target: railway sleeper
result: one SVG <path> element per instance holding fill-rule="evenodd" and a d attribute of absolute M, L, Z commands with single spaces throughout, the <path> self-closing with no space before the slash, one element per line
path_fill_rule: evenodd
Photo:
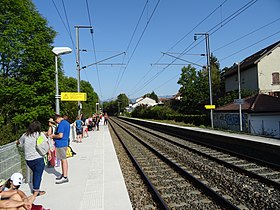
<path fill-rule="evenodd" d="M 212 190 L 216 192 L 219 192 L 221 190 L 219 188 L 215 186 L 216 187 L 211 187 Z"/>
<path fill-rule="evenodd" d="M 236 164 L 235 166 L 241 167 L 245 167 L 243 168 L 251 166 L 252 167 L 256 165 L 253 163 L 245 163 L 243 164 Z"/>
<path fill-rule="evenodd" d="M 259 167 L 255 168 L 245 169 L 251 172 L 254 172 L 263 170 L 267 170 L 267 168 L 263 167 Z"/>
<path fill-rule="evenodd" d="M 188 206 L 188 204 L 184 202 L 182 202 L 178 204 L 176 203 L 171 203 L 169 206 L 172 208 L 170 209 L 175 208 L 176 209 L 186 207 Z"/>
<path fill-rule="evenodd" d="M 228 162 L 233 161 L 234 162 L 238 161 L 239 163 L 240 159 L 238 159 L 235 157 L 229 156 L 231 157 L 222 157 L 223 160 Z M 220 157 L 219 156 L 219 158 L 220 158 Z"/>
<path fill-rule="evenodd" d="M 244 161 L 239 159 L 237 160 L 231 160 L 233 161 L 229 160 L 231 161 L 227 160 L 226 160 L 228 163 L 236 165 L 239 164 L 244 164 Z"/>
<path fill-rule="evenodd" d="M 278 172 L 274 172 L 276 171 L 272 172 L 268 172 L 266 173 L 264 172 L 265 173 L 261 173 L 258 175 L 265 176 L 270 176 L 279 175 L 280 177 L 280 173 Z"/>
<path fill-rule="evenodd" d="M 247 207 L 241 204 L 236 206 L 238 207 L 236 208 L 239 208 L 241 210 L 249 210 Z"/>

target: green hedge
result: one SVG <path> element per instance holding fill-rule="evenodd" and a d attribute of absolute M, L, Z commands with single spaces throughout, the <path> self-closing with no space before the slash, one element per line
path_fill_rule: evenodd
<path fill-rule="evenodd" d="M 183 122 L 187 124 L 192 124 L 197 126 L 202 125 L 206 125 L 204 126 L 210 125 L 210 121 L 209 116 L 205 115 L 190 115 L 176 114 L 174 115 L 168 115 L 168 120 L 174 120 L 176 122 Z"/>
<path fill-rule="evenodd" d="M 206 125 L 210 125 L 210 121 L 209 116 L 205 115 L 185 115 L 176 113 L 174 110 L 169 107 L 163 106 L 156 106 L 152 107 L 138 106 L 131 114 L 131 116 L 137 118 L 151 119 L 160 120 L 172 120 L 176 122 L 183 122 L 187 124 L 192 124 L 196 126 L 203 125 L 208 126 Z"/>

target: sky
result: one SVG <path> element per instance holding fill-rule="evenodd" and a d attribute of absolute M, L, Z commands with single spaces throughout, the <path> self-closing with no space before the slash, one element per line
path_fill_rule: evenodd
<path fill-rule="evenodd" d="M 80 70 L 80 79 L 89 82 L 97 93 L 101 101 L 114 99 L 120 94 L 124 93 L 131 99 L 140 97 L 153 91 L 159 96 L 174 95 L 178 92 L 180 87 L 177 83 L 183 66 L 187 66 L 190 62 L 198 65 L 193 66 L 200 70 L 207 62 L 207 57 L 200 54 L 206 54 L 206 46 L 205 33 L 209 33 L 209 45 L 210 51 L 219 60 L 221 69 L 232 66 L 233 64 L 241 61 L 252 54 L 280 40 L 280 0 L 135 0 L 32 0 L 37 10 L 48 21 L 48 26 L 53 28 L 58 33 L 52 46 L 57 47 L 71 47 L 72 54 L 60 55 L 63 62 L 63 69 L 66 76 L 77 78 L 78 74 L 76 62 L 77 54 L 77 39 L 76 32 L 79 31 L 80 66 L 85 68 Z M 91 26 L 93 30 L 86 28 L 78 28 L 74 26 Z M 194 39 L 195 34 L 202 34 L 197 36 L 197 40 Z"/>

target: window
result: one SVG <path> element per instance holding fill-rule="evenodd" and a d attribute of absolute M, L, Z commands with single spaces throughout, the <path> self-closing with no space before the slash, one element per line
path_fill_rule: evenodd
<path fill-rule="evenodd" d="M 272 83 L 273 85 L 277 85 L 280 84 L 279 72 L 275 72 L 273 73 L 272 74 Z"/>

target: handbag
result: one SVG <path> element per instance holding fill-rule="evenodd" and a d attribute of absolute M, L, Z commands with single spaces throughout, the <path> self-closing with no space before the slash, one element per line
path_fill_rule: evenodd
<path fill-rule="evenodd" d="M 36 142 L 36 149 L 38 153 L 42 156 L 45 156 L 49 150 L 50 148 L 49 144 L 46 137 L 45 137 L 43 133 L 40 133 L 40 134 L 37 139 Z"/>

